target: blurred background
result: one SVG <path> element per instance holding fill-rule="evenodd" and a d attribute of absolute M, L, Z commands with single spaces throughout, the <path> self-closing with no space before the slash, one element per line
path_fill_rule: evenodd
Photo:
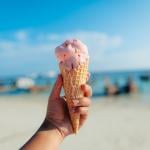
<path fill-rule="evenodd" d="M 149 129 L 150 123 L 149 117 L 150 113 L 150 44 L 150 1 L 146 0 L 82 0 L 71 1 L 69 0 L 42 0 L 28 0 L 24 1 L 14 0 L 0 0 L 0 119 L 0 149 L 6 150 L 17 149 L 37 130 L 43 120 L 46 110 L 47 101 L 48 97 L 59 71 L 54 52 L 55 47 L 63 43 L 65 39 L 75 38 L 79 39 L 85 43 L 89 48 L 90 60 L 89 70 L 91 74 L 89 82 L 93 89 L 92 106 L 89 119 L 78 135 L 66 139 L 62 145 L 61 149 L 83 149 L 90 150 L 94 148 L 96 150 L 102 149 L 117 150 L 148 150 L 150 146 L 149 142 L 150 138 L 150 133 Z"/>

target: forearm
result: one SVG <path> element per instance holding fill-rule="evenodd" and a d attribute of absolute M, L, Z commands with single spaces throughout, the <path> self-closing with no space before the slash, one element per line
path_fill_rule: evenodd
<path fill-rule="evenodd" d="M 59 131 L 58 130 L 55 126 L 46 121 L 45 120 L 39 129 L 33 136 L 20 150 L 58 150 L 60 144 L 63 140 L 63 138 Z"/>

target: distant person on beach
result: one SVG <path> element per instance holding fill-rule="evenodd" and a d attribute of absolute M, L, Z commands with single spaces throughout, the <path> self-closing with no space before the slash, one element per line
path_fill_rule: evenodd
<path fill-rule="evenodd" d="M 63 76 L 59 75 L 54 86 L 51 94 L 49 98 L 47 109 L 47 113 L 45 118 L 42 124 L 35 134 L 33 135 L 29 141 L 28 140 L 26 144 L 19 150 L 57 150 L 64 139 L 64 138 L 73 133 L 72 127 L 67 106 L 67 104 L 64 98 L 59 96 L 61 95 L 60 94 L 62 86 L 62 77 Z M 92 93 L 91 87 L 86 84 L 80 86 L 84 94 L 84 97 L 80 99 L 80 102 L 78 99 L 74 99 L 73 102 L 74 106 L 71 111 L 71 113 L 79 113 L 80 115 L 80 127 L 84 124 L 88 116 L 88 112 L 89 108 L 91 102 L 90 97 Z"/>
<path fill-rule="evenodd" d="M 110 95 L 108 96 L 114 95 L 118 95 L 119 94 L 119 90 L 117 82 L 116 83 L 115 85 L 114 85 L 110 83 L 110 80 L 107 75 L 104 79 L 104 87 L 105 95 Z"/>
<path fill-rule="evenodd" d="M 136 85 L 132 78 L 129 76 L 127 80 L 126 84 L 124 88 L 124 93 L 128 93 L 126 94 L 132 93 L 136 93 L 138 90 Z"/>
<path fill-rule="evenodd" d="M 2 81 L 0 79 L 0 89 L 1 91 L 4 87 L 4 85 Z"/>

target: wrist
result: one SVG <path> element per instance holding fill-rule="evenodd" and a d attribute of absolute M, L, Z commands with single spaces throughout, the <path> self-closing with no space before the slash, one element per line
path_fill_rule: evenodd
<path fill-rule="evenodd" d="M 38 149 L 47 150 L 49 147 L 49 150 L 58 150 L 60 145 L 63 140 L 63 138 L 56 127 L 52 124 L 50 123 L 46 120 L 42 123 L 41 127 L 38 130 L 26 144 L 24 144 L 22 148 L 19 149 L 22 150 L 31 150 Z"/>
<path fill-rule="evenodd" d="M 40 128 L 39 127 L 39 132 L 42 131 L 48 132 L 47 133 L 47 134 L 55 136 L 55 139 L 57 139 L 59 145 L 64 139 L 64 137 L 56 126 L 46 119 L 45 119 Z"/>

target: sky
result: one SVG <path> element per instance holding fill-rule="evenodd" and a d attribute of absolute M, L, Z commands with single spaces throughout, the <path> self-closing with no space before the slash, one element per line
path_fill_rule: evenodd
<path fill-rule="evenodd" d="M 71 38 L 77 38 L 84 42 L 89 47 L 90 61 L 90 71 L 123 70 L 150 69 L 150 0 L 78 0 L 74 1 L 68 0 L 54 0 L 56 1 L 48 0 L 28 0 L 24 1 L 16 0 L 0 0 L 0 76 L 7 76 L 25 74 L 40 73 L 52 71 L 58 71 L 58 67 L 54 52 L 55 47 L 60 44 L 65 40 Z"/>

